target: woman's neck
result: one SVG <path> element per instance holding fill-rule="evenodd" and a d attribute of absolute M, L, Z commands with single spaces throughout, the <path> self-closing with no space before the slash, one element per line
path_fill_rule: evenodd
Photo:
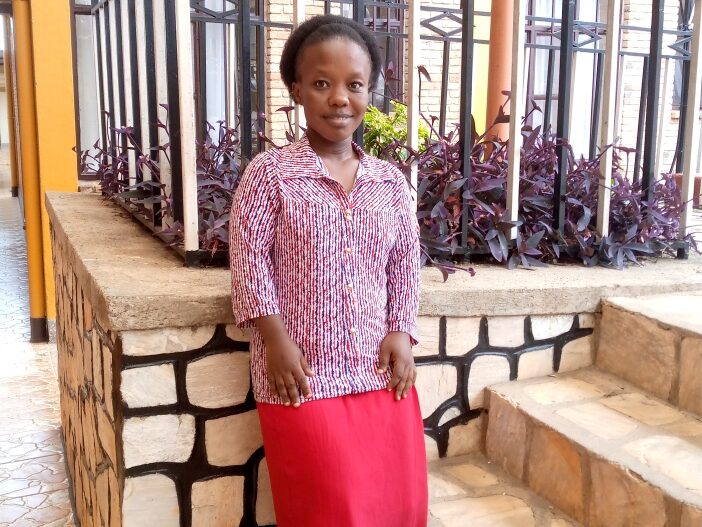
<path fill-rule="evenodd" d="M 307 129 L 307 136 L 311 147 L 317 155 L 324 159 L 332 161 L 345 161 L 352 157 L 356 157 L 352 144 L 352 137 L 339 142 L 332 142 L 328 141 L 311 129 Z"/>

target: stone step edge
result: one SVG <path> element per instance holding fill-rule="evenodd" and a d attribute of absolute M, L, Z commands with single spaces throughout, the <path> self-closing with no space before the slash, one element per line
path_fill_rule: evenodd
<path fill-rule="evenodd" d="M 627 309 L 616 303 L 604 301 L 595 340 L 594 351 L 594 364 L 599 368 L 626 380 L 639 388 L 684 410 L 702 416 L 702 340 L 702 335 L 685 330 L 676 328 L 640 313 Z M 666 295 L 669 300 L 678 295 Z"/>
<path fill-rule="evenodd" d="M 617 487 L 608 489 L 608 493 L 602 492 L 597 496 L 615 498 L 623 495 L 627 510 L 618 512 L 637 519 L 632 523 L 622 523 L 628 525 L 664 525 L 674 527 L 699 527 L 702 523 L 702 504 L 693 504 L 687 490 L 680 492 L 671 492 L 662 485 L 654 482 L 626 462 L 611 459 L 579 441 L 570 437 L 529 412 L 507 395 L 500 393 L 498 385 L 487 389 L 487 421 L 484 447 L 487 458 L 524 483 L 529 489 L 550 502 L 566 514 L 587 526 L 605 526 L 617 524 L 611 520 L 612 512 L 603 501 L 593 499 L 596 486 L 593 480 L 594 475 L 600 486 L 616 481 Z M 557 445 L 546 459 L 532 460 L 534 436 L 538 434 L 541 440 Z M 570 468 L 575 472 L 568 477 L 558 473 L 563 468 L 562 460 L 571 461 Z M 660 515 L 662 510 L 666 514 L 661 523 L 654 522 L 650 518 Z M 506 421 L 507 425 L 497 430 L 496 422 Z M 574 496 L 569 496 L 565 489 L 580 491 Z M 552 460 L 556 449 L 559 455 L 557 460 Z M 515 452 L 508 452 L 510 446 L 515 447 Z M 680 518 L 690 518 L 684 523 Z M 501 441 L 494 440 L 499 436 Z"/>
<path fill-rule="evenodd" d="M 606 306 L 613 307 L 625 311 L 654 323 L 663 329 L 674 331 L 684 336 L 702 337 L 702 324 L 691 323 L 679 317 L 675 311 L 670 309 L 656 309 L 651 306 L 673 299 L 677 302 L 692 301 L 696 304 L 692 310 L 699 313 L 702 308 L 702 291 L 680 291 L 670 293 L 639 296 L 632 297 L 622 296 L 602 298 L 602 309 Z"/>
<path fill-rule="evenodd" d="M 468 500 L 475 502 L 485 498 L 494 498 L 500 496 L 507 496 L 521 501 L 535 513 L 535 517 L 552 527 L 584 527 L 580 523 L 566 515 L 551 503 L 539 496 L 531 490 L 521 481 L 508 474 L 497 464 L 489 461 L 484 452 L 476 451 L 469 454 L 430 461 L 428 465 L 428 472 L 431 489 L 432 477 L 437 478 L 450 487 L 460 487 L 462 492 L 450 495 L 440 496 L 432 496 L 431 490 L 429 499 L 430 521 L 428 527 L 436 527 L 441 518 L 436 509 L 453 502 L 464 502 Z M 458 474 L 451 472 L 451 468 L 464 466 L 470 465 L 482 472 L 481 478 L 488 477 L 492 479 L 489 484 L 484 478 L 479 485 L 473 486 Z M 471 515 L 470 519 L 478 519 Z M 536 525 L 545 525 L 540 522 Z M 506 512 L 502 508 L 501 513 Z"/>

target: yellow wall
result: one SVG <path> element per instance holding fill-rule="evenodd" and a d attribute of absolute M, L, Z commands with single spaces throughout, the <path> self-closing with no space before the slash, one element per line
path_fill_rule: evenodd
<path fill-rule="evenodd" d="M 32 0 L 31 6 L 32 35 L 34 55 L 34 71 L 36 91 L 37 134 L 41 199 L 41 208 L 47 318 L 55 320 L 55 299 L 48 217 L 45 209 L 44 194 L 48 191 L 77 191 L 78 185 L 77 156 L 72 150 L 76 143 L 75 109 L 72 42 L 71 1 L 60 1 Z"/>
<path fill-rule="evenodd" d="M 489 60 L 489 45 L 476 44 L 474 47 L 474 60 L 473 75 L 472 114 L 475 121 L 478 134 L 484 133 L 486 118 L 487 85 Z M 475 16 L 474 38 L 477 40 L 483 40 L 488 41 L 490 37 L 490 18 L 483 16 Z M 475 0 L 475 11 L 491 12 L 491 0 Z"/>
<path fill-rule="evenodd" d="M 78 178 L 77 157 L 72 150 L 76 143 L 75 105 L 74 100 L 71 1 L 13 0 L 14 51 L 16 60 L 17 83 L 14 95 L 17 99 L 21 161 L 21 169 L 27 237 L 30 303 L 30 315 L 32 319 L 32 339 L 45 338 L 45 333 L 37 323 L 47 319 L 55 319 L 56 315 L 49 224 L 44 199 L 46 191 L 76 191 Z"/>

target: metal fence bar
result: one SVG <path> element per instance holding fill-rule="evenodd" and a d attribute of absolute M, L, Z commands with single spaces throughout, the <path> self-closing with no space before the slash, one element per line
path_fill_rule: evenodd
<path fill-rule="evenodd" d="M 649 57 L 643 57 L 642 76 L 642 85 L 640 94 L 639 111 L 639 115 L 637 133 L 633 178 L 634 182 L 638 182 L 640 178 L 640 171 L 645 129 L 645 124 L 647 117 L 646 113 L 648 96 L 648 87 Z"/>
<path fill-rule="evenodd" d="M 671 95 L 671 84 L 669 77 L 670 59 L 664 59 L 663 76 L 663 83 L 661 98 L 663 105 L 663 111 L 659 114 L 657 136 L 655 172 L 657 178 L 661 175 L 663 170 L 662 164 L 663 160 L 663 145 L 665 137 L 666 125 L 670 115 L 671 106 L 669 102 Z"/>
<path fill-rule="evenodd" d="M 174 2 L 179 0 L 166 0 L 164 13 L 166 54 L 166 68 L 169 138 L 169 154 L 171 162 L 171 181 L 173 220 L 184 223 L 184 189 L 183 185 L 182 144 L 180 106 L 179 79 L 181 73 L 178 62 L 179 57 L 178 52 L 179 43 L 176 12 L 179 6 Z"/>
<path fill-rule="evenodd" d="M 139 143 L 143 153 L 147 156 L 151 145 L 151 133 L 149 121 L 150 117 L 150 104 L 148 92 L 147 63 L 146 26 L 145 0 L 135 0 L 134 5 L 135 33 L 135 44 L 134 48 L 137 68 L 137 83 L 139 94 L 138 98 L 139 104 L 140 139 Z M 146 166 L 142 174 L 142 180 L 151 181 L 152 175 Z"/>
<path fill-rule="evenodd" d="M 651 41 L 650 46 L 648 76 L 648 95 L 646 109 L 646 116 L 644 146 L 642 154 L 642 189 L 644 193 L 644 200 L 650 204 L 652 203 L 654 187 L 657 177 L 655 173 L 656 159 L 656 137 L 659 109 L 660 80 L 662 45 L 664 18 L 664 0 L 653 0 L 652 7 Z"/>
<path fill-rule="evenodd" d="M 254 29 L 256 38 L 256 80 L 257 110 L 257 131 L 265 131 L 266 94 L 267 90 L 266 59 L 266 32 L 264 26 L 257 24 Z M 257 142 L 256 151 L 261 152 L 265 147 L 265 141 L 257 132 L 256 137 Z M 259 7 L 263 9 L 262 3 L 259 1 Z"/>
<path fill-rule="evenodd" d="M 555 65 L 555 50 L 548 50 L 547 72 L 546 87 L 546 95 L 544 104 L 543 131 L 544 136 L 551 132 L 551 114 L 553 98 L 553 80 Z"/>
<path fill-rule="evenodd" d="M 100 21 L 101 14 L 97 12 L 92 17 L 93 32 L 95 55 L 95 63 L 96 81 L 98 108 L 98 118 L 100 137 L 100 144 L 103 150 L 107 148 L 107 132 L 105 120 L 103 116 L 106 106 L 106 97 L 104 77 L 104 69 L 103 65 L 104 59 L 103 31 Z"/>
<path fill-rule="evenodd" d="M 168 123 L 169 110 L 161 106 L 168 102 L 168 84 L 166 58 L 165 0 L 152 0 L 152 20 L 153 28 L 152 32 L 154 44 L 154 67 L 156 84 L 155 99 L 155 119 L 164 124 Z M 165 191 L 166 195 L 171 194 L 171 165 L 172 161 L 169 157 L 167 152 L 160 149 L 157 151 L 160 179 Z M 166 145 L 169 141 L 169 132 L 159 125 L 157 129 L 157 145 Z M 165 222 L 169 222 L 171 218 L 164 218 Z"/>
<path fill-rule="evenodd" d="M 604 54 L 595 55 L 595 75 L 593 81 L 593 96 L 591 116 L 591 130 L 589 142 L 589 158 L 593 159 L 597 156 L 598 138 L 600 132 L 601 120 L 600 122 L 601 111 L 603 80 Z"/>
<path fill-rule="evenodd" d="M 471 160 L 472 146 L 472 96 L 474 53 L 474 0 L 462 0 L 462 38 L 461 61 L 461 95 L 459 115 L 460 130 L 461 166 L 462 176 L 465 180 L 463 189 L 471 189 L 472 164 Z M 461 224 L 461 246 L 466 248 L 469 232 L 470 211 L 467 205 L 467 200 L 462 198 L 463 202 Z M 444 65 L 448 71 L 448 61 Z M 448 47 L 447 40 L 444 45 Z"/>
<path fill-rule="evenodd" d="M 134 130 L 134 136 L 137 144 L 141 144 L 141 133 L 142 135 L 140 96 L 139 83 L 138 62 L 136 44 L 137 39 L 136 30 L 137 23 L 136 14 L 135 0 L 126 0 L 127 5 L 125 10 L 127 21 L 129 39 L 130 45 L 131 85 L 131 99 L 132 119 Z M 142 175 L 136 174 L 137 181 L 141 181 Z"/>
<path fill-rule="evenodd" d="M 352 0 L 353 12 L 353 18 L 358 24 L 364 25 L 365 15 L 365 5 L 364 0 Z M 361 124 L 355 131 L 353 135 L 355 142 L 360 145 L 363 145 L 363 124 Z"/>
<path fill-rule="evenodd" d="M 227 71 L 228 73 L 226 80 L 226 118 L 228 126 L 235 127 L 237 122 L 238 110 L 237 99 L 238 101 L 238 92 L 242 89 L 237 85 L 235 72 L 239 69 L 239 61 L 237 47 L 237 28 L 236 24 L 227 24 L 225 27 L 225 43 Z"/>
<path fill-rule="evenodd" d="M 175 7 L 175 24 L 177 59 L 177 71 L 180 127 L 179 129 L 180 165 L 183 193 L 183 208 L 184 248 L 186 252 L 186 264 L 198 263 L 191 262 L 189 256 L 198 251 L 199 247 L 198 224 L 198 215 L 196 151 L 195 147 L 196 139 L 195 109 L 194 102 L 193 51 L 191 36 L 190 5 L 189 0 L 176 0 Z M 173 142 L 174 150 L 177 146 Z"/>
<path fill-rule="evenodd" d="M 418 68 L 421 60 L 421 20 L 420 1 L 410 3 L 408 10 L 408 92 L 406 98 L 408 106 L 407 142 L 409 147 L 416 152 L 419 148 L 419 127 L 420 123 L 419 90 L 420 85 Z M 416 206 L 418 206 L 418 197 L 417 193 L 418 183 L 418 169 L 417 164 L 413 163 L 410 168 L 410 176 L 411 190 Z"/>
<path fill-rule="evenodd" d="M 240 82 L 241 89 L 240 98 L 240 129 L 241 155 L 242 169 L 252 158 L 253 153 L 251 132 L 252 128 L 251 112 L 252 114 L 251 97 L 251 69 L 250 71 L 251 57 L 250 45 L 251 37 L 251 25 L 249 0 L 239 0 L 239 51 L 241 55 Z"/>
<path fill-rule="evenodd" d="M 113 72 L 113 76 L 115 84 L 115 90 L 117 94 L 119 113 L 115 123 L 117 127 L 125 126 L 126 118 L 125 89 L 124 80 L 125 76 L 124 61 L 122 44 L 123 40 L 122 31 L 121 0 L 111 0 L 110 4 L 112 25 L 113 49 L 115 58 Z M 126 154 L 127 141 L 125 135 L 118 135 L 118 143 L 120 147 L 120 155 Z"/>
<path fill-rule="evenodd" d="M 450 65 L 450 40 L 447 39 L 443 41 L 443 59 L 441 85 L 440 105 L 439 128 L 439 133 L 441 137 L 445 137 L 446 121 L 446 117 L 448 102 L 449 71 Z M 464 92 L 463 87 L 461 92 L 464 97 L 470 97 L 471 90 Z"/>
<path fill-rule="evenodd" d="M 121 61 L 120 68 L 122 72 L 122 83 L 121 87 L 123 107 L 124 109 L 122 126 L 133 127 L 135 126 L 134 112 L 133 71 L 130 31 L 129 29 L 130 21 L 128 0 L 119 0 L 120 37 L 121 43 L 120 49 Z M 127 155 L 129 176 L 129 184 L 132 185 L 136 183 L 136 160 L 134 150 L 130 148 L 126 151 Z M 124 146 L 126 147 L 126 137 Z"/>
<path fill-rule="evenodd" d="M 605 237 L 609 235 L 609 218 L 611 190 L 611 178 L 613 167 L 613 152 L 611 146 L 614 142 L 616 131 L 615 125 L 616 117 L 618 74 L 617 68 L 619 63 L 621 0 L 609 0 L 607 15 L 607 33 L 605 46 L 601 122 L 599 146 L 605 150 L 600 161 L 600 167 L 602 178 L 598 191 L 597 231 L 600 237 Z"/>
<path fill-rule="evenodd" d="M 527 13 L 527 0 L 515 0 L 514 5 L 513 23 L 512 64 L 510 113 L 508 155 L 508 171 L 506 201 L 506 207 L 509 211 L 509 220 L 514 221 L 518 220 L 519 204 L 520 158 L 520 152 L 522 144 L 521 124 L 522 118 L 520 110 L 524 96 L 524 80 L 525 58 L 524 52 L 526 37 L 524 29 L 525 18 Z M 515 226 L 511 231 L 510 237 L 516 240 L 517 230 Z"/>
<path fill-rule="evenodd" d="M 300 139 L 303 134 L 303 129 L 306 125 L 303 107 L 298 104 L 295 104 L 294 116 L 295 122 L 295 127 L 294 131 L 296 139 Z M 293 20 L 294 28 L 297 28 L 305 19 L 305 8 L 306 0 L 293 0 Z M 329 3 L 325 1 L 325 9 L 328 9 Z"/>
<path fill-rule="evenodd" d="M 208 90 L 206 61 L 208 52 L 207 45 L 207 34 L 208 30 L 206 22 L 198 20 L 193 22 L 194 37 L 198 43 L 196 50 L 197 57 L 195 59 L 198 65 L 197 70 L 198 74 L 198 88 L 196 100 L 195 102 L 197 106 L 195 111 L 197 127 L 197 138 L 204 139 L 208 133 L 207 124 Z"/>
<path fill-rule="evenodd" d="M 116 124 L 117 114 L 119 110 L 118 106 L 115 102 L 116 98 L 115 89 L 114 75 L 113 71 L 116 66 L 113 59 L 113 51 L 111 21 L 114 18 L 110 16 L 110 4 L 107 4 L 103 9 L 104 35 L 105 39 L 103 50 L 106 63 L 106 79 L 105 79 L 108 90 L 108 107 L 109 111 L 108 122 L 111 150 L 112 155 L 116 154 L 115 148 L 117 147 L 116 134 L 115 130 Z"/>
<path fill-rule="evenodd" d="M 689 94 L 691 74 L 691 51 L 692 36 L 690 35 L 690 39 L 683 44 L 683 50 L 687 51 L 690 59 L 681 63 L 681 73 L 680 108 L 679 107 L 680 118 L 678 128 L 678 133 L 675 156 L 675 172 L 683 172 L 684 133 L 686 126 L 687 112 L 686 103 Z M 691 33 L 689 29 L 692 16 L 693 18 L 696 0 L 680 0 L 679 6 L 680 10 L 678 19 L 679 27 L 681 30 L 680 36 L 685 36 Z"/>
<path fill-rule="evenodd" d="M 694 16 L 690 68 L 690 88 L 688 92 L 684 136 L 687 147 L 684 151 L 683 162 L 683 173 L 681 195 L 685 204 L 681 218 L 679 234 L 681 238 L 689 234 L 691 230 L 694 183 L 695 170 L 700 146 L 700 124 L 698 118 L 700 105 L 702 101 L 702 6 L 697 4 L 694 10 Z"/>
<path fill-rule="evenodd" d="M 558 111 L 557 122 L 557 133 L 558 137 L 567 141 L 570 137 L 570 130 L 573 60 L 573 40 L 576 0 L 562 0 L 562 7 L 560 62 Z M 553 228 L 562 232 L 565 221 L 565 199 L 567 184 L 567 176 L 569 168 L 568 149 L 567 145 L 561 145 L 558 149 L 558 169 L 555 174 L 553 204 Z"/>

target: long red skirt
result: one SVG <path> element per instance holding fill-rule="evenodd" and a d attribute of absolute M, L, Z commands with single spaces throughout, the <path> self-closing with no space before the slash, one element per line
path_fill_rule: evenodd
<path fill-rule="evenodd" d="M 390 391 L 382 390 L 308 402 L 296 408 L 273 404 L 258 403 L 258 407 L 278 527 L 426 527 L 428 502 L 427 487 L 427 469 L 423 429 L 417 394 L 414 387 L 406 399 L 397 402 Z"/>

